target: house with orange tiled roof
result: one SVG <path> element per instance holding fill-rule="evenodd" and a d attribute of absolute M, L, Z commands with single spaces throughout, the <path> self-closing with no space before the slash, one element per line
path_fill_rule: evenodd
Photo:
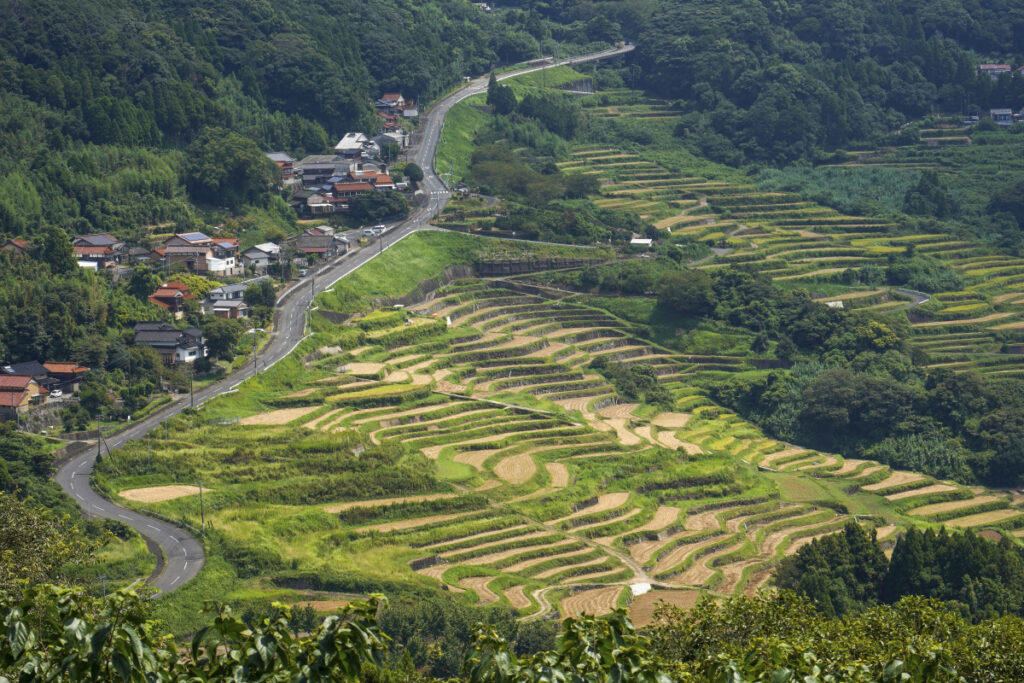
<path fill-rule="evenodd" d="M 172 281 L 158 288 L 153 294 L 148 297 L 151 302 L 170 311 L 175 319 L 180 319 L 184 316 L 185 308 L 185 302 L 196 297 L 189 292 L 189 288 L 181 282 L 176 281 Z"/>
<path fill-rule="evenodd" d="M 89 368 L 74 362 L 48 361 L 42 364 L 46 370 L 49 377 L 55 380 L 59 383 L 59 387 L 66 393 L 77 393 L 80 384 L 85 374 L 89 372 Z"/>
<path fill-rule="evenodd" d="M 27 255 L 30 247 L 25 241 L 19 238 L 10 238 L 0 246 L 0 251 L 4 251 L 16 254 L 17 255 Z"/>
<path fill-rule="evenodd" d="M 0 374 L 0 420 L 17 420 L 19 416 L 27 412 L 31 405 L 45 402 L 48 392 L 39 386 L 38 382 L 30 375 L 12 375 Z"/>

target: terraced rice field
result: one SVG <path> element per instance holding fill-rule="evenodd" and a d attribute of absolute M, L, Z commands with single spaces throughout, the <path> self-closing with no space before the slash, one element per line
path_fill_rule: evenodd
<path fill-rule="evenodd" d="M 966 282 L 963 291 L 934 294 L 927 308 L 913 295 L 893 289 L 861 287 L 845 293 L 822 296 L 822 301 L 840 302 L 844 308 L 863 308 L 910 320 L 913 343 L 930 356 L 932 366 L 962 370 L 970 368 L 992 375 L 1024 375 L 1024 259 L 992 253 L 990 249 L 943 233 L 899 235 L 895 225 L 874 218 L 849 216 L 804 200 L 796 194 L 764 191 L 753 184 L 717 181 L 698 176 L 680 176 L 639 153 L 625 153 L 612 147 L 578 147 L 571 160 L 561 163 L 563 170 L 593 174 L 602 182 L 602 197 L 595 203 L 635 213 L 668 234 L 693 236 L 723 252 L 697 266 L 710 270 L 737 263 L 767 274 L 780 284 L 796 283 L 814 292 L 818 283 L 827 283 L 833 290 L 848 269 L 856 269 L 873 262 L 884 269 L 886 258 L 909 248 L 947 261 Z M 646 109 L 659 110 L 662 104 L 584 107 L 597 117 L 631 117 Z"/>
<path fill-rule="evenodd" d="M 385 500 L 346 501 L 321 507 L 334 512 L 409 510 L 401 515 L 354 525 L 348 533 L 373 537 L 374 546 L 401 554 L 409 574 L 478 602 L 508 604 L 527 618 L 615 608 L 631 583 L 647 583 L 684 601 L 701 591 L 725 595 L 751 592 L 766 584 L 777 561 L 816 537 L 838 530 L 851 516 L 815 502 L 828 496 L 858 512 L 859 522 L 893 530 L 914 523 L 1013 528 L 1024 521 L 1024 513 L 1005 495 L 972 490 L 866 461 L 847 461 L 766 438 L 757 428 L 708 401 L 695 380 L 703 373 L 746 369 L 741 357 L 681 355 L 645 342 L 629 324 L 556 291 L 544 296 L 522 294 L 510 282 L 463 281 L 438 291 L 430 302 L 407 308 L 409 316 L 450 316 L 454 343 L 419 342 L 317 356 L 317 366 L 364 370 L 372 366 L 381 379 L 326 383 L 310 379 L 311 394 L 290 386 L 291 414 L 276 410 L 254 416 L 268 430 L 301 427 L 318 436 L 358 431 L 377 444 L 400 443 L 432 460 L 453 490 Z M 585 365 L 598 354 L 620 362 L 652 364 L 677 402 L 670 411 L 620 402 L 612 385 Z M 455 503 L 471 495 L 484 502 L 451 512 L 417 512 L 416 505 Z M 793 497 L 779 478 L 795 479 L 828 493 Z M 457 395 L 437 393 L 442 381 L 462 387 Z M 375 395 L 382 390 L 378 406 L 350 399 Z M 399 369 L 411 372 L 403 381 L 387 381 Z M 412 382 L 411 373 L 430 378 L 429 385 Z"/>

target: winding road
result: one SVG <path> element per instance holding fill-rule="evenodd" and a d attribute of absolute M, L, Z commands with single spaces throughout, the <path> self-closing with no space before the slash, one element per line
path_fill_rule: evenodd
<path fill-rule="evenodd" d="M 385 249 L 418 230 L 430 228 L 429 222 L 447 205 L 451 193 L 433 170 L 433 161 L 446 115 L 453 105 L 466 98 L 486 91 L 488 76 L 482 76 L 437 102 L 421 119 L 419 141 L 408 157 L 423 169 L 425 177 L 421 185 L 427 199 L 406 218 L 395 224 L 373 244 L 350 252 L 312 272 L 281 295 L 275 310 L 275 326 L 269 342 L 253 361 L 226 378 L 173 401 L 151 415 L 104 439 L 107 449 L 112 451 L 133 440 L 141 439 L 154 428 L 192 405 L 198 406 L 215 396 L 237 389 L 238 385 L 256 373 L 256 368 L 266 369 L 291 353 L 305 337 L 307 316 L 314 297 L 380 254 Z M 87 517 L 109 518 L 123 522 L 141 534 L 157 559 L 156 571 L 150 582 L 160 596 L 179 588 L 199 574 L 205 560 L 202 544 L 193 536 L 177 525 L 118 505 L 105 498 L 92 488 L 90 480 L 98 451 L 91 449 L 67 460 L 55 475 L 56 481 L 79 505 Z M 575 64 L 621 55 L 634 49 L 631 43 L 617 48 L 505 73 L 496 78 L 501 80 L 556 66 Z"/>

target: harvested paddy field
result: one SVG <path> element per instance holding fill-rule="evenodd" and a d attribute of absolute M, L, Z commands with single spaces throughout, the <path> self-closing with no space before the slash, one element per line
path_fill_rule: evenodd
<path fill-rule="evenodd" d="M 117 494 L 124 499 L 142 503 L 150 503 L 166 501 L 188 496 L 196 495 L 201 491 L 197 486 L 187 485 L 168 485 L 124 490 Z"/>
<path fill-rule="evenodd" d="M 240 419 L 239 424 L 246 426 L 270 426 L 285 425 L 314 411 L 317 410 L 318 406 L 305 406 L 303 407 L 289 408 L 248 416 Z"/>

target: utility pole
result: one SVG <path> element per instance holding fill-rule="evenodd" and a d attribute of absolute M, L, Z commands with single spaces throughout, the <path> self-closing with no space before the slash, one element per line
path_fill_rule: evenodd
<path fill-rule="evenodd" d="M 205 537 L 205 517 L 203 497 L 202 486 L 201 481 L 198 481 L 197 483 L 199 490 L 199 494 L 201 513 L 201 525 L 202 533 Z"/>
<path fill-rule="evenodd" d="M 190 408 L 194 408 L 194 393 L 193 384 L 194 370 L 194 366 L 190 364 L 189 381 L 190 379 Z"/>

